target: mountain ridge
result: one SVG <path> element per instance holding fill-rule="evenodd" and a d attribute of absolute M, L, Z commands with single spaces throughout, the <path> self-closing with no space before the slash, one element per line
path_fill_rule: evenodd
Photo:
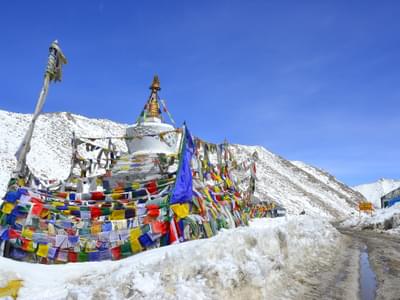
<path fill-rule="evenodd" d="M 283 206 L 292 214 L 297 214 L 304 210 L 307 214 L 332 218 L 342 218 L 354 213 L 358 202 L 365 199 L 362 195 L 336 180 L 333 176 L 323 171 L 300 162 L 292 162 L 260 146 L 231 145 L 239 161 L 246 160 L 256 151 L 258 152 L 256 196 L 261 199 L 273 199 Z M 28 156 L 27 163 L 36 176 L 52 179 L 63 179 L 68 175 L 70 168 L 72 149 L 70 141 L 74 132 L 78 136 L 124 136 L 127 124 L 122 124 L 105 119 L 95 119 L 66 112 L 58 112 L 56 113 L 47 113 L 40 116 L 37 122 L 33 137 L 31 151 Z M 14 155 L 19 146 L 31 119 L 31 115 L 15 113 L 0 110 L 0 135 L 3 141 L 0 145 L 0 193 L 4 194 L 9 177 L 16 164 Z M 127 151 L 126 144 L 121 140 L 116 140 L 115 144 L 122 151 Z"/>

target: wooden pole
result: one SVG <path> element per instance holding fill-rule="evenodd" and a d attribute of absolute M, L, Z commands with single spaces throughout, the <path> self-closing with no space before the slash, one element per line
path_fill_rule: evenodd
<path fill-rule="evenodd" d="M 42 111 L 46 98 L 48 91 L 49 85 L 51 81 L 61 81 L 62 72 L 62 65 L 68 63 L 60 48 L 56 39 L 50 46 L 49 51 L 48 61 L 45 73 L 44 80 L 42 87 L 35 109 L 31 122 L 24 138 L 16 154 L 17 162 L 17 166 L 13 174 L 13 178 L 19 178 L 24 179 L 29 176 L 29 171 L 26 165 L 26 159 L 29 152 L 34 129 L 35 123 Z"/>

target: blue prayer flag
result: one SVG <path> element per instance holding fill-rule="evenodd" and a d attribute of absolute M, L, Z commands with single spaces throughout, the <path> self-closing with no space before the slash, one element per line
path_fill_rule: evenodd
<path fill-rule="evenodd" d="M 170 204 L 191 202 L 193 195 L 193 188 L 192 177 L 191 162 L 192 156 L 194 152 L 194 143 L 191 135 L 189 131 L 185 125 L 185 134 L 182 147 L 181 156 L 181 161 L 177 175 L 175 184 L 170 200 Z"/>
<path fill-rule="evenodd" d="M 18 200 L 20 196 L 20 194 L 16 191 L 10 191 L 6 193 L 4 200 L 11 203 L 15 203 L 17 199 Z"/>
<path fill-rule="evenodd" d="M 146 233 L 138 237 L 140 243 L 142 246 L 148 248 L 146 247 L 151 247 L 154 243 L 154 242 L 151 238 L 148 233 Z"/>
<path fill-rule="evenodd" d="M 0 230 L 0 243 L 2 239 L 4 241 L 5 241 L 9 240 L 8 228 L 2 228 L 4 229 Z"/>

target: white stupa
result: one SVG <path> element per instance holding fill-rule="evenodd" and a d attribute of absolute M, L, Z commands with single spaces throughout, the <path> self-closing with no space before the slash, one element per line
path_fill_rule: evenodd
<path fill-rule="evenodd" d="M 151 87 L 150 85 L 151 94 L 139 119 L 135 124 L 127 128 L 126 135 L 128 137 L 127 142 L 128 150 L 130 154 L 138 155 L 141 154 L 156 153 L 173 154 L 178 152 L 179 146 L 180 134 L 177 133 L 175 128 L 171 125 L 163 122 L 161 118 L 161 111 L 160 109 L 158 91 L 161 91 L 160 82 L 158 76 L 156 75 L 153 80 Z"/>

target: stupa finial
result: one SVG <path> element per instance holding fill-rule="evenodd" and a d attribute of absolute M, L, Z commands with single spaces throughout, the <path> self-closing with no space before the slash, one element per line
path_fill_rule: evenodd
<path fill-rule="evenodd" d="M 157 91 L 161 90 L 160 83 L 160 81 L 158 75 L 155 75 L 153 79 L 153 81 L 150 87 L 151 90 L 153 91 Z"/>
<path fill-rule="evenodd" d="M 153 81 L 150 87 L 151 93 L 147 106 L 148 116 L 154 118 L 160 118 L 160 107 L 158 101 L 158 91 L 161 90 L 160 83 L 160 81 L 158 75 L 154 75 Z"/>

